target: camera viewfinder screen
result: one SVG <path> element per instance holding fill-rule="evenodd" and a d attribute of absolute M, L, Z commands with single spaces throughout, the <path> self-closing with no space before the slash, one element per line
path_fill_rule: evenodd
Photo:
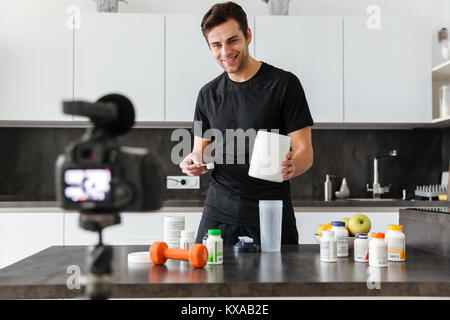
<path fill-rule="evenodd" d="M 102 169 L 67 169 L 64 174 L 65 188 L 64 193 L 66 198 L 74 202 L 82 202 L 86 201 L 103 202 L 110 200 L 111 194 L 111 170 L 107 168 Z"/>

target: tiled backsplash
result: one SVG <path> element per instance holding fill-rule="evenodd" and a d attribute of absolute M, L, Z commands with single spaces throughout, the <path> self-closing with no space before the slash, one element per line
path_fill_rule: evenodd
<path fill-rule="evenodd" d="M 291 180 L 292 199 L 323 199 L 323 185 L 326 174 L 336 174 L 335 188 L 339 187 L 343 177 L 347 178 L 352 197 L 365 197 L 369 195 L 365 190 L 367 183 L 373 184 L 373 156 L 377 153 L 397 148 L 398 156 L 393 158 L 384 158 L 379 161 L 380 184 L 384 186 L 392 183 L 391 196 L 401 197 L 402 189 L 413 189 L 416 185 L 435 184 L 440 182 L 441 171 L 447 170 L 450 148 L 450 129 L 380 130 L 342 130 L 314 129 L 312 134 L 314 151 L 314 165 L 306 174 Z M 0 200 L 54 200 L 54 167 L 56 158 L 70 142 L 83 134 L 84 129 L 64 128 L 0 128 Z M 122 144 L 150 149 L 161 158 L 166 175 L 183 175 L 177 164 L 171 162 L 171 152 L 177 141 L 171 142 L 171 134 L 174 129 L 163 129 L 135 129 L 129 134 L 119 139 Z M 204 199 L 211 179 L 208 173 L 200 177 L 201 188 L 197 190 L 165 190 L 165 199 Z"/>

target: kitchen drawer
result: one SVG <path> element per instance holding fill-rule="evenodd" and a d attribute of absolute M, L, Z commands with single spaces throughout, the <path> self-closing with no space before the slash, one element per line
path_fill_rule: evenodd
<path fill-rule="evenodd" d="M 0 215 L 0 268 L 7 266 L 47 248 L 51 246 L 63 244 L 63 212 L 30 212 L 26 213 L 18 212 L 2 212 Z"/>

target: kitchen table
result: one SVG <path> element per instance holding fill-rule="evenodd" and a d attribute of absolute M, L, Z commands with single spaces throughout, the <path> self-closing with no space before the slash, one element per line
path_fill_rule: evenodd
<path fill-rule="evenodd" d="M 386 297 L 397 296 L 420 297 L 450 297 L 450 258 L 413 248 L 406 248 L 406 262 L 389 262 L 387 268 L 370 268 L 367 263 L 356 263 L 351 255 L 347 258 L 340 258 L 337 263 L 321 263 L 319 257 L 319 245 L 283 245 L 280 253 L 233 253 L 232 246 L 224 246 L 224 264 L 217 266 L 207 266 L 202 269 L 193 269 L 186 261 L 168 260 L 165 265 L 141 264 L 127 263 L 127 253 L 148 250 L 148 246 L 138 246 L 114 246 L 112 298 L 188 298 L 201 297 L 206 298 L 225 297 L 321 297 L 352 296 L 356 297 L 379 296 Z M 77 268 L 85 275 L 87 246 L 53 246 L 0 270 L 0 299 L 26 299 L 77 298 L 82 295 L 82 289 L 68 288 L 68 283 L 73 286 Z"/>

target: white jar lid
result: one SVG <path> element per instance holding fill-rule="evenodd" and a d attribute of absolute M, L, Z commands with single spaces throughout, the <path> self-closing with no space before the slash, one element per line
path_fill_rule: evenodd
<path fill-rule="evenodd" d="M 143 251 L 141 252 L 137 252 L 129 253 L 128 256 L 128 262 L 133 263 L 151 263 L 150 257 L 148 251 Z"/>
<path fill-rule="evenodd" d="M 192 230 L 185 230 L 181 231 L 181 237 L 188 238 L 193 238 L 194 236 L 194 231 Z"/>
<path fill-rule="evenodd" d="M 183 216 L 166 216 L 165 218 L 164 216 L 164 221 L 167 222 L 183 222 L 185 221 L 185 217 Z"/>
<path fill-rule="evenodd" d="M 333 237 L 335 236 L 335 232 L 332 230 L 328 230 L 326 231 L 322 231 L 322 235 L 325 237 L 330 236 L 328 237 Z"/>

